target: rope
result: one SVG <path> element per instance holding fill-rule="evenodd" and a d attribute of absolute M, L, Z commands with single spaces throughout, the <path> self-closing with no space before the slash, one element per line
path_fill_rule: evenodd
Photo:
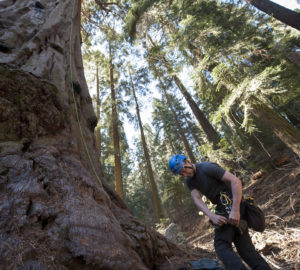
<path fill-rule="evenodd" d="M 231 205 L 232 204 L 232 200 L 230 198 L 226 193 L 222 192 L 220 192 L 220 197 L 221 203 L 225 206 L 229 205 L 229 204 Z"/>
<path fill-rule="evenodd" d="M 74 87 L 72 81 L 73 81 L 72 62 L 72 44 L 73 28 L 73 24 L 75 11 L 75 7 L 77 3 L 77 0 L 73 0 L 73 5 L 71 19 L 70 40 L 69 38 L 70 46 L 70 77 L 72 92 L 73 99 L 74 103 L 76 119 L 77 120 L 80 132 L 81 138 L 87 154 L 88 156 L 89 161 L 92 167 L 94 173 L 101 187 L 103 187 L 102 183 L 97 173 L 92 160 L 85 140 L 83 134 L 82 128 L 80 123 L 78 109 L 74 91 Z"/>
<path fill-rule="evenodd" d="M 220 200 L 226 211 L 228 215 L 230 214 L 232 207 L 232 201 L 230 197 L 224 192 L 220 192 Z"/>

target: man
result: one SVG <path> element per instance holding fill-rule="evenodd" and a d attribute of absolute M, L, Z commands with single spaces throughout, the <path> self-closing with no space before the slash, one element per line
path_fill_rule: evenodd
<path fill-rule="evenodd" d="M 232 246 L 232 242 L 234 243 L 238 252 L 241 257 L 252 269 L 259 270 L 272 270 L 269 266 L 256 250 L 252 243 L 248 232 L 248 228 L 244 226 L 240 226 L 240 220 L 243 219 L 243 224 L 247 224 L 244 219 L 245 211 L 245 205 L 241 203 L 242 195 L 242 188 L 241 181 L 235 176 L 214 163 L 208 162 L 203 162 L 196 164 L 192 164 L 185 155 L 176 154 L 169 161 L 169 169 L 176 175 L 181 175 L 185 177 L 186 185 L 190 190 L 194 202 L 201 211 L 208 216 L 210 220 L 215 226 L 215 231 L 214 246 L 218 257 L 224 264 L 227 270 L 242 270 L 247 269 L 243 264 L 239 257 L 234 252 Z M 217 205 L 216 210 L 216 214 L 210 211 L 202 199 L 202 194 L 206 196 L 212 203 Z"/>

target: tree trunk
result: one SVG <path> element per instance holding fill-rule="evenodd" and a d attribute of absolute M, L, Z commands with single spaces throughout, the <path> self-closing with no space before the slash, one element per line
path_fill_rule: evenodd
<path fill-rule="evenodd" d="M 201 126 L 207 137 L 208 141 L 213 143 L 215 145 L 219 142 L 219 137 L 217 133 L 212 126 L 203 113 L 199 108 L 180 80 L 176 75 L 173 75 L 173 78 L 176 84 L 184 96 L 195 116 Z"/>
<path fill-rule="evenodd" d="M 101 135 L 100 118 L 100 99 L 99 82 L 99 68 L 97 64 L 96 69 L 96 115 L 98 123 L 95 129 L 96 145 L 98 153 L 99 161 L 101 161 Z"/>
<path fill-rule="evenodd" d="M 157 269 L 173 256 L 183 258 L 187 254 L 163 237 L 147 227 L 131 215 L 123 202 L 100 175 L 100 167 L 96 151 L 94 132 L 96 120 L 83 72 L 81 53 L 80 24 L 80 1 L 68 0 L 62 1 L 50 0 L 41 2 L 20 0 L 1 2 L 0 47 L 0 205 L 1 212 L 0 223 L 0 269 L 108 269 Z M 74 88 L 75 102 L 73 97 Z"/>
<path fill-rule="evenodd" d="M 190 121 L 185 117 L 185 119 L 187 123 L 192 135 L 194 140 L 198 145 L 199 146 L 201 146 L 203 143 L 197 134 L 195 130 L 195 129 L 199 129 L 199 127 L 198 127 L 193 123 Z"/>
<path fill-rule="evenodd" d="M 199 108 L 194 100 L 180 80 L 177 76 L 178 75 L 172 75 L 172 78 L 185 98 L 189 105 L 196 118 L 201 126 L 207 137 L 208 141 L 213 143 L 215 149 L 219 139 L 219 137 L 217 133 L 212 126 L 203 113 Z M 163 55 L 161 56 L 163 64 L 168 71 L 172 71 L 172 68 L 167 60 Z M 147 37 L 153 46 L 156 46 L 155 42 L 152 39 L 150 35 L 146 34 Z M 173 72 L 168 72 L 171 73 Z"/>
<path fill-rule="evenodd" d="M 268 0 L 244 0 L 248 3 L 252 5 L 258 9 L 264 12 L 278 20 L 296 29 L 300 30 L 300 14 L 297 12 L 291 10 L 273 2 Z"/>
<path fill-rule="evenodd" d="M 166 131 L 166 136 L 168 141 L 168 143 L 171 149 L 168 151 L 174 155 L 176 154 L 176 151 L 174 146 L 173 143 L 172 139 L 169 133 L 167 132 Z M 166 125 L 164 120 L 163 120 L 165 129 L 166 130 Z"/>
<path fill-rule="evenodd" d="M 148 175 L 150 183 L 153 200 L 154 205 L 156 212 L 156 216 L 158 220 L 158 221 L 163 217 L 160 202 L 157 187 L 154 178 L 153 170 L 152 167 L 150 157 L 146 140 L 144 133 L 142 122 L 141 120 L 139 107 L 134 87 L 131 76 L 130 72 L 129 70 L 129 74 L 131 82 L 131 87 L 133 94 L 136 106 L 136 111 L 140 130 L 143 149 L 147 167 Z"/>
<path fill-rule="evenodd" d="M 95 128 L 95 133 L 94 131 L 95 136 L 97 152 L 99 162 L 100 170 L 100 177 L 104 178 L 104 170 L 102 165 L 101 156 L 101 134 L 100 115 L 100 99 L 99 80 L 99 68 L 97 64 L 96 69 L 96 88 L 97 94 L 96 99 L 97 97 L 96 104 L 97 107 L 96 110 L 97 124 Z"/>
<path fill-rule="evenodd" d="M 178 131 L 183 142 L 187 153 L 189 157 L 191 162 L 195 164 L 196 163 L 196 159 L 189 144 L 180 123 L 172 104 L 170 100 L 170 98 L 165 88 L 161 82 L 161 86 L 163 90 L 167 100 L 168 105 L 172 113 L 176 126 L 178 129 Z"/>
<path fill-rule="evenodd" d="M 155 206 L 153 212 L 153 200 L 147 196 L 145 196 L 146 203 L 145 204 L 147 208 L 148 209 L 145 209 L 144 217 L 147 218 L 146 220 L 152 219 L 154 222 L 156 219 L 156 215 Z M 142 163 L 139 163 L 139 168 L 142 181 L 143 190 L 144 194 L 147 194 L 146 184 L 146 180 L 144 179 L 147 179 L 147 173 Z"/>
<path fill-rule="evenodd" d="M 257 104 L 253 106 L 253 111 L 254 115 L 262 121 L 274 132 L 276 136 L 296 154 L 300 157 L 300 131 L 292 126 L 292 125 L 275 111 L 267 106 L 263 104 Z"/>
<path fill-rule="evenodd" d="M 109 58 L 110 72 L 110 85 L 111 91 L 112 113 L 112 130 L 113 134 L 114 156 L 114 173 L 115 185 L 115 189 L 118 195 L 123 199 L 124 199 L 123 185 L 122 176 L 121 157 L 120 156 L 120 143 L 119 136 L 118 121 L 119 123 L 117 108 L 117 102 L 115 93 L 114 82 L 114 67 L 112 61 L 112 50 L 110 42 L 109 45 L 109 54 L 110 60 Z"/>

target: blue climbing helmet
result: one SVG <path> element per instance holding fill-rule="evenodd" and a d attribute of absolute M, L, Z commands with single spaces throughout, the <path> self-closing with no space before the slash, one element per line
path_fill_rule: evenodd
<path fill-rule="evenodd" d="M 179 171 L 180 172 L 184 165 L 184 160 L 188 159 L 187 158 L 185 155 L 179 154 L 175 154 L 177 155 L 172 156 L 169 161 L 169 167 L 173 174 L 178 175 Z"/>

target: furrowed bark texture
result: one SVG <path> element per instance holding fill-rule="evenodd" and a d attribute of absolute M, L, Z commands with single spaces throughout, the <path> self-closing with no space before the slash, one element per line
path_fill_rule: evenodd
<path fill-rule="evenodd" d="M 159 264 L 165 262 L 167 257 L 183 254 L 175 245 L 142 224 L 132 215 L 123 202 L 107 184 L 103 178 L 97 156 L 93 132 L 97 123 L 83 73 L 80 45 L 80 1 L 67 0 L 63 1 L 46 0 L 38 2 L 29 0 L 1 1 L 0 20 L 0 213 L 0 269 L 153 269 Z M 78 108 L 78 120 L 75 111 L 72 87 L 75 92 L 75 101 Z M 84 141 L 81 136 L 79 124 L 82 130 Z M 70 26 L 73 18 L 73 28 Z"/>

